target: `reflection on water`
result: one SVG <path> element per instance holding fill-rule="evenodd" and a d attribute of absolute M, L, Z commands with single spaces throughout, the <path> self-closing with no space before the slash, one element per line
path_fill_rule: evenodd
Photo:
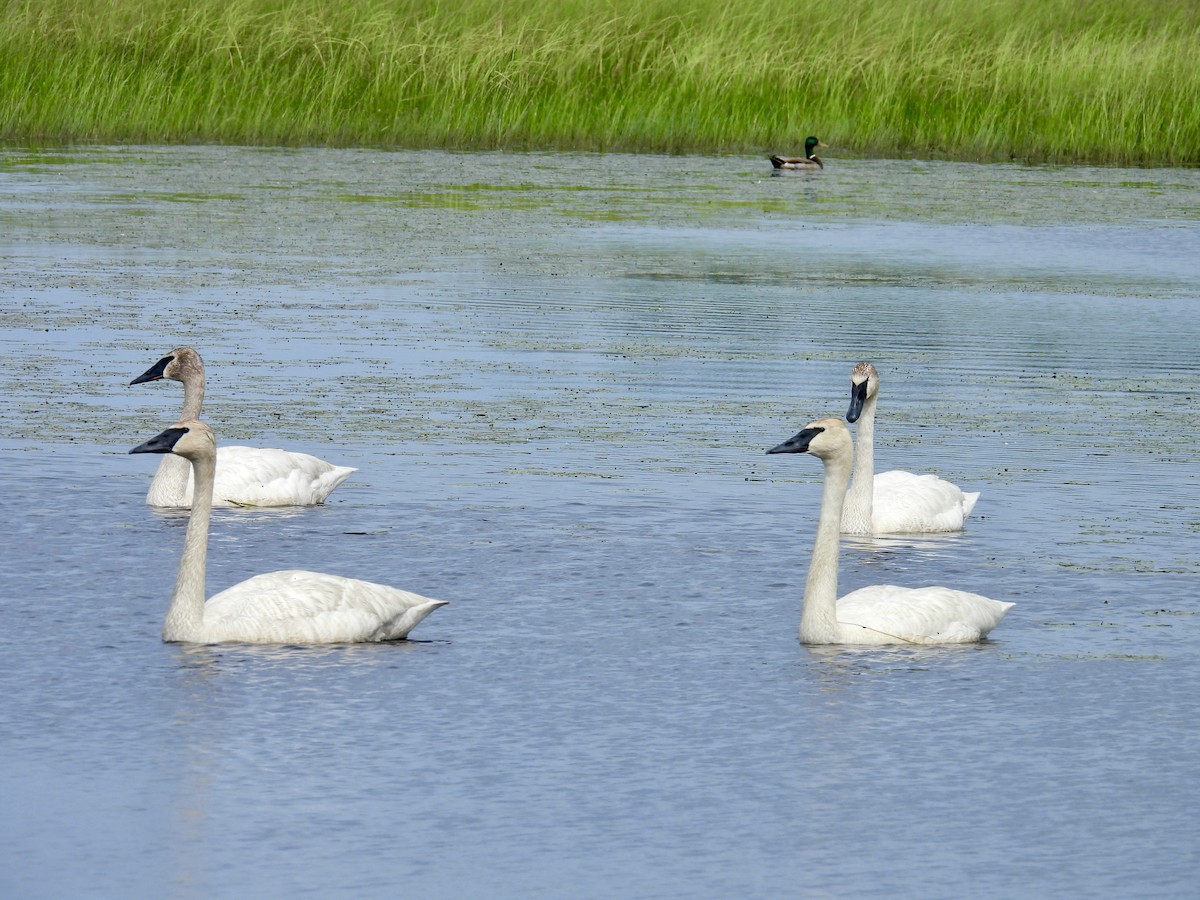
<path fill-rule="evenodd" d="M 1010 896 L 1035 884 L 1059 894 L 1188 896 L 1193 889 L 1198 618 L 1194 604 L 1200 480 L 1195 419 L 1198 173 L 841 160 L 814 176 L 773 179 L 766 159 L 196 148 L 0 152 L 0 465 L 5 476 L 0 647 L 1 838 L 12 851 L 0 881 L 5 896 L 295 894 L 391 895 L 397 885 L 440 896 L 678 896 Z M 143 504 L 154 465 L 124 451 L 175 420 L 179 394 L 127 388 L 149 359 L 185 342 L 199 346 L 209 368 L 206 415 L 224 441 L 307 451 L 360 469 L 322 508 L 215 511 L 208 582 L 210 593 L 262 571 L 298 566 L 362 577 L 453 600 L 406 644 L 321 647 L 162 646 L 159 636 L 187 514 Z M 809 419 L 845 412 L 850 366 L 864 358 L 886 372 L 877 433 L 877 465 L 937 473 L 982 496 L 962 534 L 844 539 L 840 586 L 945 584 L 1017 603 L 989 643 L 971 647 L 803 648 L 795 634 L 819 498 L 820 470 L 763 454 Z"/>

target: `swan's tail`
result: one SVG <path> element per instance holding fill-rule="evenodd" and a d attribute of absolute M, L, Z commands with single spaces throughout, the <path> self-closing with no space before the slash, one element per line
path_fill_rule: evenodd
<path fill-rule="evenodd" d="M 979 639 L 983 639 L 989 634 L 991 630 L 998 626 L 1005 615 L 1015 604 L 1011 602 L 991 600 L 991 605 L 989 610 L 991 617 L 990 621 L 983 621 L 979 630 Z"/>
<path fill-rule="evenodd" d="M 374 640 L 389 641 L 405 639 L 410 631 L 431 613 L 439 607 L 447 605 L 450 601 L 430 599 L 426 602 L 410 607 L 380 627 Z"/>
<path fill-rule="evenodd" d="M 332 492 L 357 470 L 356 468 L 332 465 L 329 470 L 320 474 L 314 481 L 313 489 L 314 503 L 319 504 L 323 503 Z"/>
<path fill-rule="evenodd" d="M 980 495 L 980 492 L 970 492 L 972 493 L 963 492 L 963 518 L 965 519 L 972 511 Z"/>

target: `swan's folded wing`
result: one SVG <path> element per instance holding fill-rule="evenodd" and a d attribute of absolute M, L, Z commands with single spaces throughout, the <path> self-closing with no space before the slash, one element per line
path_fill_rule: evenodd
<path fill-rule="evenodd" d="M 979 641 L 995 628 L 1013 604 L 994 600 L 977 594 L 941 587 L 908 588 L 891 585 L 875 585 L 851 592 L 838 600 L 837 615 L 839 622 L 861 626 L 912 643 L 954 643 Z"/>
<path fill-rule="evenodd" d="M 427 615 L 445 602 L 388 586 L 339 576 L 300 570 L 286 570 L 255 576 L 213 596 L 205 606 L 205 626 L 218 640 L 264 642 L 310 643 L 351 642 L 401 639 Z"/>
<path fill-rule="evenodd" d="M 321 504 L 355 469 L 334 465 L 308 454 L 271 448 L 256 448 L 241 446 L 223 446 L 218 448 L 214 500 L 216 504 L 266 507 L 296 505 L 307 506 Z"/>
<path fill-rule="evenodd" d="M 969 505 L 962 490 L 956 485 L 931 474 L 918 475 L 901 469 L 875 474 L 873 485 L 872 529 L 876 533 L 905 533 L 954 531 L 961 530 L 965 518 L 978 498 L 978 493 L 972 494 Z"/>

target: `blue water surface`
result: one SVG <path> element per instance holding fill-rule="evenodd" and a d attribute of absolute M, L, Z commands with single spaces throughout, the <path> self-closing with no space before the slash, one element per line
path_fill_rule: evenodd
<path fill-rule="evenodd" d="M 766 159 L 104 146 L 48 153 L 0 151 L 0 542 L 0 896 L 29 898 L 392 897 L 1192 897 L 1200 873 L 1200 551 L 1200 366 L 1200 172 L 832 159 L 823 173 L 773 178 Z M 195 345 L 208 363 L 206 417 L 223 441 L 306 451 L 359 470 L 318 509 L 216 511 L 207 573 L 210 592 L 262 571 L 298 566 L 380 581 L 450 600 L 400 644 L 322 648 L 164 645 L 159 638 L 187 516 L 144 505 L 155 460 L 126 451 L 174 422 L 182 399 L 178 384 L 127 385 L 170 348 Z M 945 584 L 1017 603 L 986 644 L 945 648 L 805 648 L 795 634 L 821 488 L 816 459 L 763 454 L 812 418 L 846 412 L 851 366 L 866 358 L 881 370 L 876 466 L 935 472 L 983 495 L 961 535 L 844 540 L 841 590 L 874 583 Z"/>

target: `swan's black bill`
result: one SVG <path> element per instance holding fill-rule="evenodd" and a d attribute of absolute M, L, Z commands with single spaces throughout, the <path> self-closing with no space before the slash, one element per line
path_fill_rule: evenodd
<path fill-rule="evenodd" d="M 858 384 L 852 384 L 850 405 L 846 416 L 847 422 L 854 423 L 860 417 L 866 397 L 869 379 L 867 379 Z"/>
<path fill-rule="evenodd" d="M 817 427 L 811 427 L 802 430 L 791 438 L 767 451 L 767 454 L 788 453 L 798 453 L 807 452 L 811 442 L 815 437 L 823 432 L 825 428 Z"/>
<path fill-rule="evenodd" d="M 131 381 L 130 385 L 163 379 L 166 367 L 174 360 L 174 356 L 166 356 L 160 360 L 153 366 L 141 375 Z"/>
<path fill-rule="evenodd" d="M 189 429 L 185 427 L 173 427 L 165 430 L 155 437 L 130 450 L 129 454 L 144 453 L 168 453 L 172 451 L 174 446 Z"/>

